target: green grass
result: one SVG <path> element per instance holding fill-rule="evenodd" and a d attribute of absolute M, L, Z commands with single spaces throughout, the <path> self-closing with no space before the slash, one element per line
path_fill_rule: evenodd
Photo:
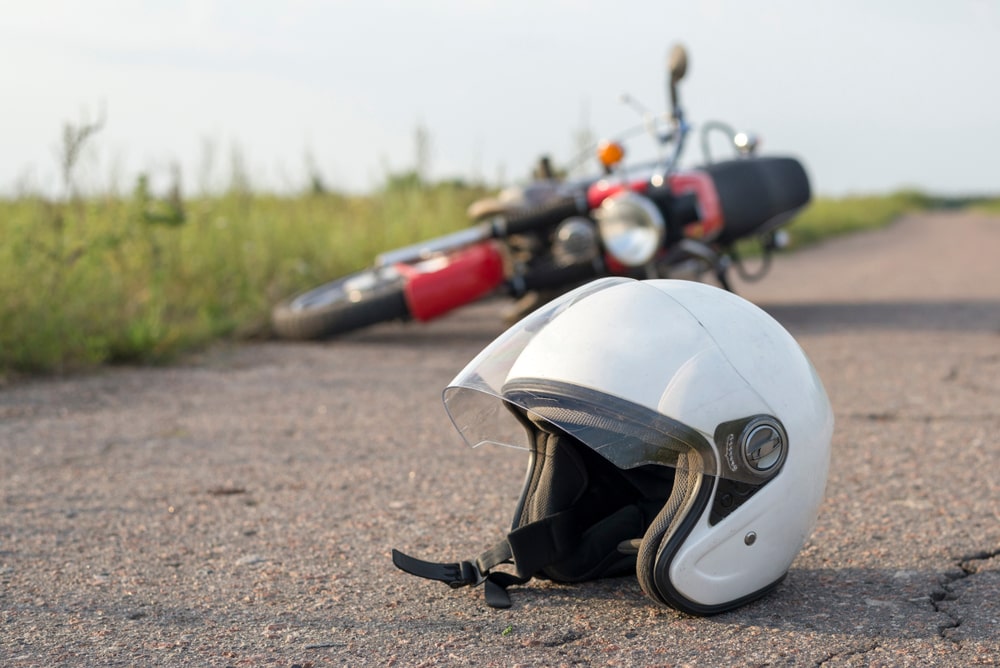
<path fill-rule="evenodd" d="M 932 198 L 917 191 L 902 191 L 884 196 L 852 196 L 841 198 L 816 198 L 794 221 L 788 229 L 791 242 L 790 249 L 813 244 L 830 237 L 861 230 L 883 227 L 906 213 L 932 208 L 937 202 Z"/>
<path fill-rule="evenodd" d="M 791 241 L 788 250 L 813 244 L 828 238 L 852 232 L 884 227 L 908 213 L 931 210 L 952 209 L 973 209 L 1000 216 L 1000 199 L 984 197 L 937 197 L 913 190 L 905 190 L 882 196 L 851 196 L 840 198 L 817 198 L 796 218 L 788 229 Z"/>
<path fill-rule="evenodd" d="M 0 202 L 0 378 L 13 373 L 57 372 L 120 362 L 158 363 L 218 339 L 244 339 L 268 335 L 269 308 L 280 298 L 364 266 L 378 253 L 466 226 L 465 207 L 484 191 L 447 184 L 424 188 L 398 181 L 376 195 L 363 197 L 323 194 L 282 197 L 235 190 L 225 195 L 184 200 L 153 197 L 142 180 L 129 196 L 53 201 L 31 196 Z M 883 197 L 818 198 L 789 228 L 795 246 L 807 245 L 836 234 L 885 225 L 903 213 L 941 204 L 921 193 L 905 192 Z"/>
<path fill-rule="evenodd" d="M 100 198 L 59 203 L 32 197 L 0 202 L 0 378 L 14 371 L 31 373 L 68 370 L 115 362 L 159 362 L 222 337 L 247 338 L 266 334 L 270 305 L 280 297 L 366 265 L 377 252 L 424 239 L 465 225 L 464 209 L 481 191 L 441 185 L 431 189 L 397 188 L 375 197 L 351 197 L 329 194 L 287 197 L 235 192 L 223 196 L 172 203 L 150 197 L 141 187 L 129 198 Z"/>
<path fill-rule="evenodd" d="M 990 198 L 977 200 L 969 205 L 972 209 L 993 215 L 1000 215 L 1000 198 Z"/>

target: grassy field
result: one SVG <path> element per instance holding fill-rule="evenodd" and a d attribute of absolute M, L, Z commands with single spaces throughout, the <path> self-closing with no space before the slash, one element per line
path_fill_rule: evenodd
<path fill-rule="evenodd" d="M 477 191 L 443 186 L 427 189 L 399 189 L 368 198 L 324 194 L 287 198 L 241 192 L 181 202 L 156 199 L 139 189 L 128 198 L 101 198 L 57 203 L 33 197 L 0 202 L 0 373 L 61 371 L 110 362 L 158 362 L 221 337 L 245 338 L 266 335 L 269 306 L 280 297 L 363 266 L 379 251 L 413 242 L 465 224 L 464 208 L 478 195 Z"/>
<path fill-rule="evenodd" d="M 358 198 L 326 193 L 282 198 L 236 189 L 222 196 L 186 199 L 153 196 L 142 179 L 128 196 L 53 201 L 33 196 L 0 202 L 0 379 L 11 374 L 59 372 L 121 362 L 158 363 L 221 338 L 267 337 L 269 309 L 277 299 L 369 264 L 376 253 L 466 226 L 465 207 L 484 191 L 452 184 L 423 187 L 398 183 L 375 195 Z M 906 212 L 940 204 L 925 195 L 907 192 L 881 197 L 818 199 L 788 228 L 795 246 L 813 243 L 830 235 L 883 225 Z"/>

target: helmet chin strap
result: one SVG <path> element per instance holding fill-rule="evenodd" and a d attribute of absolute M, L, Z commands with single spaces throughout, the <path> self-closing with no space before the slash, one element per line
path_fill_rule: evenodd
<path fill-rule="evenodd" d="M 511 603 L 506 587 L 525 583 L 548 565 L 566 559 L 578 549 L 582 534 L 579 514 L 573 507 L 565 511 L 522 526 L 509 533 L 506 538 L 481 554 L 474 562 L 439 563 L 416 559 L 393 548 L 392 555 L 393 563 L 400 569 L 415 576 L 443 582 L 454 588 L 484 584 L 487 604 L 495 608 L 509 608 Z M 517 574 L 491 570 L 502 564 L 513 564 Z"/>
<path fill-rule="evenodd" d="M 640 533 L 654 512 L 652 507 L 626 506 L 589 528 L 580 529 L 585 519 L 577 505 L 562 512 L 521 526 L 472 561 L 441 563 L 421 560 L 394 549 L 391 557 L 396 567 L 415 576 L 443 582 L 454 588 L 484 584 L 486 602 L 492 608 L 509 608 L 511 603 L 507 587 L 524 584 L 553 565 L 582 559 L 586 568 L 575 574 L 574 580 L 580 581 L 595 578 L 619 570 L 623 561 L 627 561 L 631 571 L 641 539 L 620 540 L 621 536 Z M 516 573 L 493 570 L 501 564 L 513 564 Z M 549 576 L 561 580 L 570 578 Z M 601 557 L 594 560 L 594 553 Z"/>
<path fill-rule="evenodd" d="M 619 545 L 644 534 L 651 521 L 663 506 L 666 495 L 650 497 L 642 493 L 612 464 L 570 436 L 533 428 L 533 456 L 513 529 L 500 541 L 472 560 L 444 563 L 421 560 L 393 549 L 393 562 L 400 569 L 415 576 L 443 582 L 454 588 L 484 584 L 487 605 L 505 609 L 512 604 L 506 588 L 539 577 L 561 582 L 576 582 L 635 572 L 636 550 L 621 550 Z M 513 565 L 514 573 L 495 569 L 502 564 Z"/>
<path fill-rule="evenodd" d="M 509 608 L 512 604 L 506 587 L 527 582 L 531 577 L 522 577 L 500 571 L 483 573 L 477 564 L 467 561 L 449 564 L 430 562 L 414 558 L 394 549 L 392 553 L 393 563 L 403 571 L 424 578 L 446 582 L 453 588 L 483 583 L 486 602 L 491 608 Z"/>

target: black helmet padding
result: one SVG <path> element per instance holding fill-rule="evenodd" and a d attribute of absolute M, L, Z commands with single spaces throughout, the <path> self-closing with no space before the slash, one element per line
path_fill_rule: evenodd
<path fill-rule="evenodd" d="M 575 582 L 629 573 L 636 567 L 634 555 L 623 554 L 617 549 L 620 543 L 641 536 L 663 503 L 663 499 L 644 498 L 642 491 L 629 480 L 629 476 L 571 437 L 561 432 L 536 429 L 534 433 L 532 455 L 510 538 L 514 539 L 521 529 L 571 509 L 577 524 L 576 543 L 557 560 L 547 564 L 536 575 L 562 582 Z M 662 473 L 673 472 L 665 468 Z"/>
<path fill-rule="evenodd" d="M 541 420 L 536 423 L 521 415 L 531 437 L 531 454 L 527 473 L 510 534 L 473 561 L 445 564 L 423 561 L 393 550 L 393 562 L 402 570 L 421 577 L 443 581 L 454 587 L 485 583 L 487 603 L 493 607 L 510 607 L 506 587 L 539 577 L 559 582 L 576 582 L 628 574 L 637 570 L 636 550 L 621 547 L 646 536 L 639 551 L 645 574 L 639 580 L 654 583 L 646 592 L 662 603 L 663 597 L 649 592 L 656 591 L 656 556 L 662 552 L 660 543 L 651 544 L 650 533 L 657 542 L 672 536 L 675 529 L 674 514 L 688 507 L 687 495 L 699 487 L 691 482 L 693 476 L 701 477 L 700 465 L 691 473 L 653 464 L 623 471 L 568 434 Z M 512 574 L 492 569 L 503 563 L 513 563 L 516 573 Z M 674 477 L 683 478 L 684 484 L 675 490 Z M 650 549 L 654 550 L 652 557 L 643 557 Z"/>

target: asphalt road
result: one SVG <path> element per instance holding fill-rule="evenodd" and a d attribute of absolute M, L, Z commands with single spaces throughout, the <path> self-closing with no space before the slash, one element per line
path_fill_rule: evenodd
<path fill-rule="evenodd" d="M 431 325 L 387 325 L 325 344 L 262 343 L 219 348 L 167 368 L 113 368 L 78 377 L 20 382 L 0 389 L 0 666 L 106 665 L 498 665 L 968 665 L 1000 663 L 1000 221 L 968 213 L 943 213 L 906 219 L 883 231 L 861 234 L 778 259 L 769 278 L 737 289 L 776 316 L 800 340 L 826 384 L 836 415 L 831 474 L 816 531 L 777 591 L 735 612 L 699 619 L 653 606 L 631 577 L 572 586 L 538 582 L 518 589 L 509 611 L 486 608 L 480 589 L 454 590 L 398 572 L 389 561 L 392 546 L 429 558 L 468 558 L 503 535 L 522 483 L 525 454 L 501 448 L 468 449 L 454 433 L 440 403 L 440 389 L 501 329 L 498 304 L 479 305 Z"/>

